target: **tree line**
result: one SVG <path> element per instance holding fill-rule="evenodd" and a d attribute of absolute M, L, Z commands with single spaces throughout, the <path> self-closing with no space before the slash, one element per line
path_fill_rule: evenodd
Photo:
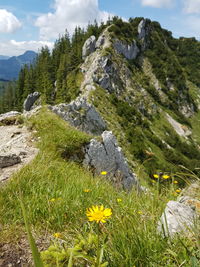
<path fill-rule="evenodd" d="M 102 22 L 99 26 L 96 21 L 92 24 L 89 24 L 86 30 L 79 27 L 76 27 L 71 37 L 67 31 L 55 41 L 52 51 L 51 52 L 47 46 L 41 48 L 35 60 L 32 64 L 23 66 L 19 74 L 17 81 L 8 82 L 1 86 L 0 95 L 0 113 L 4 113 L 13 109 L 21 111 L 23 103 L 27 96 L 27 95 L 36 91 L 41 93 L 43 102 L 49 104 L 54 104 L 69 101 L 70 99 L 68 90 L 72 80 L 75 81 L 78 67 L 82 62 L 82 47 L 87 38 L 94 34 L 97 38 L 104 28 L 111 23 L 111 19 L 105 24 Z"/>

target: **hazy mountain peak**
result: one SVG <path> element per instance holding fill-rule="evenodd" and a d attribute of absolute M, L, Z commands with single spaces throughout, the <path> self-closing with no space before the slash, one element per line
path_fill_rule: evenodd
<path fill-rule="evenodd" d="M 15 79 L 18 77 L 19 72 L 21 68 L 24 64 L 30 64 L 36 57 L 37 55 L 38 54 L 33 51 L 29 51 L 31 50 L 27 51 L 23 54 L 19 56 L 8 57 L 6 56 L 0 56 L 0 79 L 10 80 Z"/>

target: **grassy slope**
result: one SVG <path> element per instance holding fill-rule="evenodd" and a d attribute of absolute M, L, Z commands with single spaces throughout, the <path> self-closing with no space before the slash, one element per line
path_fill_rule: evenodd
<path fill-rule="evenodd" d="M 37 135 L 41 138 L 38 144 L 40 151 L 34 161 L 17 173 L 9 183 L 0 190 L 0 224 L 2 227 L 2 232 L 0 238 L 0 242 L 11 241 L 15 239 L 16 229 L 18 229 L 18 236 L 22 235 L 24 230 L 22 214 L 18 200 L 21 192 L 28 216 L 29 222 L 38 232 L 38 234 L 44 230 L 51 236 L 54 232 L 62 232 L 69 246 L 73 245 L 75 238 L 80 234 L 86 237 L 89 232 L 95 232 L 95 228 L 93 224 L 88 223 L 85 213 L 86 209 L 92 205 L 97 205 L 102 204 L 112 209 L 113 213 L 112 217 L 103 229 L 104 234 L 106 233 L 108 237 L 108 241 L 105 253 L 105 260 L 109 261 L 109 266 L 132 266 L 143 267 L 150 266 L 154 267 L 159 266 L 180 266 L 185 260 L 185 264 L 189 264 L 191 257 L 197 253 L 197 245 L 195 239 L 176 239 L 170 242 L 156 234 L 157 222 L 167 201 L 174 198 L 173 194 L 175 186 L 165 193 L 159 194 L 156 185 L 151 188 L 152 194 L 150 193 L 139 195 L 134 191 L 130 193 L 121 192 L 111 186 L 106 180 L 101 177 L 93 177 L 91 173 L 72 161 L 62 158 L 61 155 L 64 151 L 69 155 L 73 154 L 73 151 L 79 151 L 81 146 L 91 138 L 89 136 L 76 130 L 53 114 L 48 111 L 44 110 L 38 115 L 27 122 L 30 127 L 37 130 Z M 86 193 L 83 189 L 90 189 L 91 191 Z M 116 202 L 118 198 L 122 199 L 121 203 Z M 48 266 L 55 266 L 53 263 Z M 56 201 L 52 201 L 55 197 Z"/>

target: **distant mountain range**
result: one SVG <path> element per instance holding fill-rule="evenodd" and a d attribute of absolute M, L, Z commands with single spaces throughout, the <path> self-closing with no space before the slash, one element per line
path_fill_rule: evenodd
<path fill-rule="evenodd" d="M 33 51 L 26 51 L 23 55 L 10 57 L 0 55 L 0 80 L 12 80 L 17 78 L 20 70 L 23 65 L 25 64 L 29 64 L 33 62 L 37 55 L 38 54 Z"/>
<path fill-rule="evenodd" d="M 11 58 L 8 56 L 0 55 L 0 60 L 5 60 Z"/>

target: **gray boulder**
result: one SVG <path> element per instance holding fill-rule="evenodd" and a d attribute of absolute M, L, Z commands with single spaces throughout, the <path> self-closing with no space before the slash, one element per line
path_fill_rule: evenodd
<path fill-rule="evenodd" d="M 177 233 L 186 232 L 193 227 L 194 227 L 194 223 L 196 215 L 194 210 L 189 206 L 179 202 L 175 201 L 169 201 L 161 217 L 160 221 L 158 225 L 158 231 L 164 236 L 168 236 L 172 237 Z"/>
<path fill-rule="evenodd" d="M 60 104 L 55 106 L 51 106 L 49 107 L 52 111 L 58 115 L 66 121 L 68 121 L 71 125 L 76 127 L 81 130 L 91 134 L 100 135 L 106 128 L 106 124 L 99 114 L 96 110 L 94 106 L 88 103 L 85 98 L 78 98 L 74 101 L 73 101 L 69 104 Z"/>
<path fill-rule="evenodd" d="M 89 37 L 85 42 L 82 49 L 82 58 L 84 59 L 89 55 L 95 51 L 96 39 L 96 37 L 92 35 L 92 36 Z"/>
<path fill-rule="evenodd" d="M 115 137 L 111 131 L 104 131 L 102 135 L 102 142 L 95 140 L 97 139 L 92 139 L 89 144 L 85 148 L 85 158 L 83 162 L 84 165 L 89 167 L 90 169 L 94 170 L 95 174 L 99 175 L 102 171 L 106 171 L 108 173 L 107 176 L 114 182 L 119 185 L 119 184 L 123 186 L 125 190 L 130 190 L 134 184 L 139 190 L 138 182 L 135 174 L 131 172 L 131 171 L 123 154 L 121 149 L 118 145 Z"/>
<path fill-rule="evenodd" d="M 29 94 L 24 102 L 23 107 L 24 111 L 30 111 L 36 101 L 40 97 L 40 93 L 39 92 L 36 92 Z"/>
<path fill-rule="evenodd" d="M 133 40 L 133 41 L 130 45 L 119 40 L 116 40 L 113 45 L 114 47 L 117 52 L 118 53 L 124 55 L 127 59 L 131 60 L 136 58 L 139 53 L 139 48 L 138 48 L 135 40 Z"/>
<path fill-rule="evenodd" d="M 21 162 L 21 158 L 15 154 L 4 153 L 2 154 L 1 152 L 0 157 L 0 168 L 4 168 L 7 167 L 12 166 Z"/>

